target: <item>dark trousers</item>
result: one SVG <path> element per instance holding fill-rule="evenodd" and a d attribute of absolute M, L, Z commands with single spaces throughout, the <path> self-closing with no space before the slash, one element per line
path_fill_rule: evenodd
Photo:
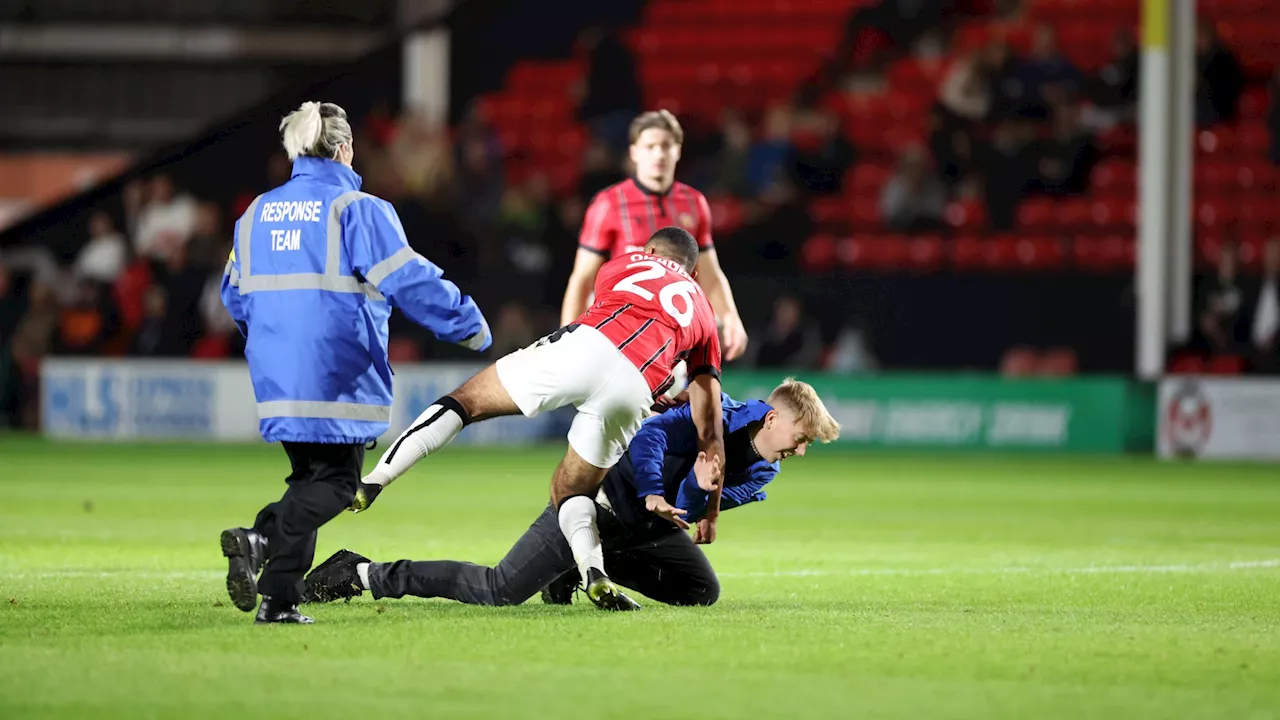
<path fill-rule="evenodd" d="M 371 564 L 369 571 L 370 590 L 375 598 L 412 596 L 446 598 L 477 605 L 510 605 L 522 603 L 565 572 L 578 573 L 570 547 L 560 530 L 557 511 L 549 505 L 495 568 L 459 561 L 401 561 Z M 669 524 L 648 524 L 634 529 L 623 528 L 609 512 L 600 507 L 598 514 L 606 571 L 614 581 L 662 603 L 677 605 L 710 605 L 717 601 L 720 589 L 717 577 L 704 553 L 685 532 Z"/>
<path fill-rule="evenodd" d="M 304 575 L 313 563 L 317 530 L 351 504 L 362 471 L 365 447 L 357 444 L 343 445 L 283 442 L 283 446 L 290 460 L 292 471 L 286 480 L 288 487 L 281 499 L 265 507 L 256 518 L 253 528 L 268 538 L 268 558 L 258 583 L 260 593 L 282 603 L 296 603 L 301 599 Z"/>

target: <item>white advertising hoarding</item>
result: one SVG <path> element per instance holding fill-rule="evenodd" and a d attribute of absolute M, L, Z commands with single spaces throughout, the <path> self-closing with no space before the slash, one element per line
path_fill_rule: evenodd
<path fill-rule="evenodd" d="M 1280 460 L 1280 381 L 1260 378 L 1216 378 L 1186 376 L 1165 378 L 1160 384 L 1157 408 L 1158 420 L 1158 454 L 1162 457 L 1187 457 L 1230 460 Z"/>
<path fill-rule="evenodd" d="M 211 362 L 58 358 L 45 360 L 42 367 L 41 408 L 43 434 L 61 439 L 128 440 L 182 439 L 218 441 L 260 441 L 255 401 L 246 363 L 240 362 Z M 451 391 L 485 366 L 478 364 L 443 363 L 397 366 L 394 379 L 394 400 L 390 430 L 384 440 L 394 438 L 436 399 Z M 529 419 L 521 417 L 499 418 L 466 428 L 455 442 L 460 444 L 493 445 L 529 444 L 566 435 L 572 416 L 572 408 Z"/>

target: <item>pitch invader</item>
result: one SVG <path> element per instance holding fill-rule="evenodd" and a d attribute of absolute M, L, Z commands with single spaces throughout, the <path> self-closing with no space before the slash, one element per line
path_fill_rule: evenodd
<path fill-rule="evenodd" d="M 667 110 L 645 112 L 633 120 L 630 129 L 630 158 L 635 167 L 635 176 L 606 188 L 596 195 L 586 212 L 573 268 L 562 303 L 561 324 L 568 325 L 587 309 L 597 273 L 607 260 L 641 250 L 648 237 L 664 226 L 677 226 L 695 235 L 700 251 L 697 262 L 697 279 L 722 326 L 724 355 L 727 360 L 737 359 L 746 349 L 747 337 L 727 279 L 720 266 L 712 240 L 710 208 L 706 198 L 691 186 L 675 181 L 676 166 L 680 158 L 684 134 L 678 120 Z"/>
<path fill-rule="evenodd" d="M 595 279 L 595 302 L 581 317 L 532 345 L 505 356 L 432 405 L 390 447 L 357 489 L 353 510 L 366 510 L 384 488 L 424 457 L 446 446 L 467 424 L 494 417 L 521 414 L 530 417 L 571 404 L 578 409 L 568 434 L 569 449 L 552 477 L 551 501 L 591 600 L 605 610 L 639 609 L 606 575 L 594 501 L 606 471 L 617 462 L 647 416 L 654 400 L 671 386 L 675 365 L 683 360 L 689 369 L 690 406 L 700 448 L 714 466 L 713 479 L 719 483 L 725 467 L 719 381 L 721 356 L 714 315 L 693 274 L 699 253 L 695 239 L 684 229 L 669 226 L 654 233 L 640 250 L 605 263 Z M 716 488 L 706 517 L 714 520 L 719 510 L 720 488 Z"/>

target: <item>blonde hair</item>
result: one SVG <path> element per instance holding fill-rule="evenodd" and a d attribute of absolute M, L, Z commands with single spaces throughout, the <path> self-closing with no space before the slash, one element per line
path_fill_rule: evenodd
<path fill-rule="evenodd" d="M 660 129 L 671 133 L 677 145 L 683 145 L 684 134 L 681 125 L 672 113 L 664 108 L 659 110 L 645 112 L 635 118 L 630 125 L 629 134 L 630 143 L 634 145 L 645 130 L 652 129 Z"/>
<path fill-rule="evenodd" d="M 353 135 L 345 110 L 335 103 L 303 102 L 300 107 L 283 118 L 279 127 L 282 134 L 283 145 L 290 160 L 305 156 L 335 159 L 339 146 L 351 143 Z"/>
<path fill-rule="evenodd" d="M 794 414 L 797 422 L 804 428 L 807 435 L 814 440 L 828 443 L 838 439 L 840 432 L 840 425 L 829 412 L 813 387 L 807 383 L 788 377 L 769 395 L 768 404 L 777 409 L 785 409 Z"/>

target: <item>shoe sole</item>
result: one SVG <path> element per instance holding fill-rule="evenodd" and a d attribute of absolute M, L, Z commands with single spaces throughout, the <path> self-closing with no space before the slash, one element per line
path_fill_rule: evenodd
<path fill-rule="evenodd" d="M 255 575 L 250 566 L 250 553 L 249 540 L 244 533 L 231 529 L 222 531 L 220 539 L 222 553 L 228 560 L 228 572 L 226 580 L 227 592 L 233 604 L 242 611 L 247 612 L 254 610 L 257 603 L 258 591 Z"/>

